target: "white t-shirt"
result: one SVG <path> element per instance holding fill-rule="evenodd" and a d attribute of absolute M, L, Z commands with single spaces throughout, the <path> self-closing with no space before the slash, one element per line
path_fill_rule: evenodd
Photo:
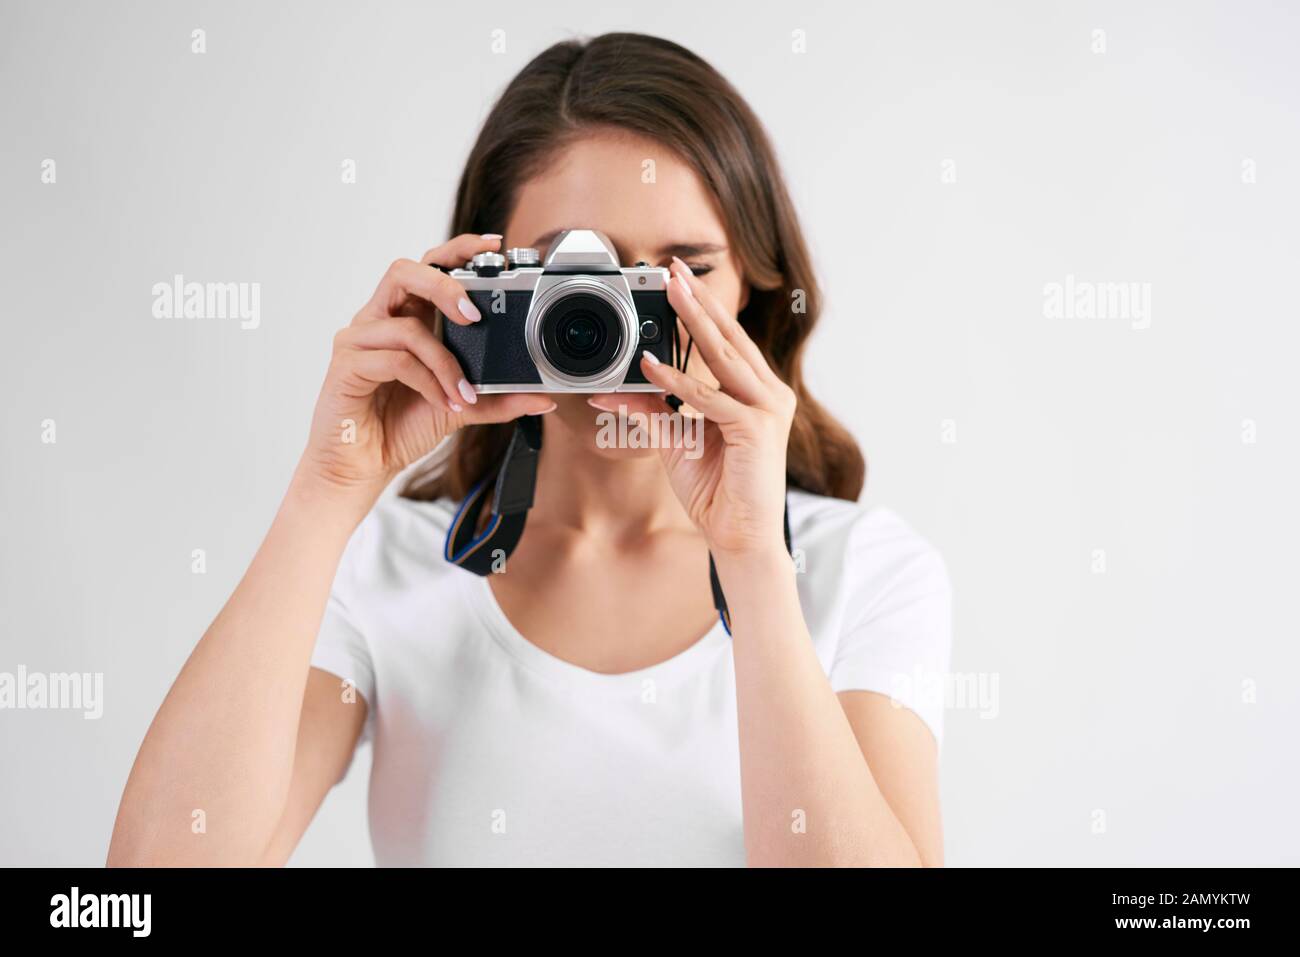
<path fill-rule="evenodd" d="M 566 662 L 530 643 L 503 614 L 486 579 L 445 562 L 442 544 L 456 505 L 385 497 L 359 527 L 344 553 L 311 664 L 353 682 L 369 707 L 363 738 L 374 743 L 368 816 L 378 865 L 744 865 L 735 684 L 731 641 L 719 622 L 688 650 L 651 667 L 624 674 L 599 674 Z M 835 691 L 863 689 L 882 693 L 916 712 L 940 739 L 943 701 L 933 690 L 947 669 L 950 644 L 950 590 L 944 562 L 933 548 L 890 512 L 792 490 L 789 513 L 802 609 L 819 658 Z"/>

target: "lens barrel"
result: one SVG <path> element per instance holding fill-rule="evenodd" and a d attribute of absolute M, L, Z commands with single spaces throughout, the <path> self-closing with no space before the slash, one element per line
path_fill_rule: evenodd
<path fill-rule="evenodd" d="M 595 295 L 580 292 L 565 296 L 551 304 L 539 321 L 540 341 L 547 359 L 556 369 L 570 376 L 581 377 L 596 376 L 606 371 L 618 356 L 623 345 L 624 331 L 619 314 L 607 301 Z"/>

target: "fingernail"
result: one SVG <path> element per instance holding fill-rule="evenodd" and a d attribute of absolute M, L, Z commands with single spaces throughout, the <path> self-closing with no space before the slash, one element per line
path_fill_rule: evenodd
<path fill-rule="evenodd" d="M 481 315 L 479 311 L 468 298 L 462 296 L 458 302 L 458 308 L 463 317 L 472 322 L 476 322 L 481 319 Z"/>
<path fill-rule="evenodd" d="M 643 350 L 643 357 L 652 365 L 657 365 L 661 364 L 659 358 L 650 351 L 648 350 Z"/>
<path fill-rule="evenodd" d="M 458 388 L 461 395 L 467 403 L 474 404 L 477 400 L 477 395 L 472 385 L 465 379 L 463 378 L 458 381 Z"/>
<path fill-rule="evenodd" d="M 527 414 L 531 415 L 542 415 L 554 411 L 557 407 L 557 403 L 552 402 L 549 407 L 533 412 Z"/>
<path fill-rule="evenodd" d="M 500 240 L 504 237 L 500 234 L 496 234 L 489 233 L 485 234 L 481 234 L 481 238 L 485 240 Z"/>
<path fill-rule="evenodd" d="M 463 407 L 457 403 L 449 400 L 448 404 L 450 408 L 453 412 L 459 413 L 463 411 Z"/>

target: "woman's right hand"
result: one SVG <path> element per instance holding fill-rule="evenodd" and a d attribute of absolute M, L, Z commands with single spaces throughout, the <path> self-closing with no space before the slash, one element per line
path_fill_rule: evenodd
<path fill-rule="evenodd" d="M 335 337 L 333 355 L 314 413 L 308 445 L 295 478 L 299 481 L 367 499 L 366 508 L 400 470 L 424 455 L 462 425 L 508 421 L 523 415 L 549 412 L 556 404 L 545 394 L 476 395 L 454 357 L 431 331 L 435 308 L 448 320 L 465 326 L 481 318 L 458 281 L 429 266 L 459 267 L 478 252 L 496 251 L 502 238 L 490 235 L 462 234 L 425 254 L 421 261 L 398 260 L 390 267 L 371 299 Z"/>

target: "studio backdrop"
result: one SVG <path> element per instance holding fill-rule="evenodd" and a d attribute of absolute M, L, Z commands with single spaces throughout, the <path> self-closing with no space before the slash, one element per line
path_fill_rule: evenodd
<path fill-rule="evenodd" d="M 889 506 L 943 551 L 954 587 L 955 629 L 942 755 L 946 853 L 949 864 L 1300 864 L 1298 792 L 1300 488 L 1300 299 L 1300 9 L 1272 2 L 685 3 L 6 2 L 0 10 L 0 296 L 3 311 L 0 501 L 0 674 L 87 677 L 84 700 L 0 709 L 0 864 L 102 864 L 123 785 L 148 724 L 189 652 L 238 581 L 274 513 L 302 445 L 335 330 L 348 322 L 388 263 L 442 242 L 462 161 L 495 95 L 532 56 L 561 38 L 624 29 L 667 36 L 702 54 L 739 88 L 771 132 L 814 254 L 827 308 L 807 358 L 812 389 L 860 440 L 870 464 L 865 501 Z M 370 864 L 365 750 L 310 827 L 295 864 Z M 189 281 L 234 289 L 227 308 L 199 318 L 160 303 L 160 289 Z"/>

